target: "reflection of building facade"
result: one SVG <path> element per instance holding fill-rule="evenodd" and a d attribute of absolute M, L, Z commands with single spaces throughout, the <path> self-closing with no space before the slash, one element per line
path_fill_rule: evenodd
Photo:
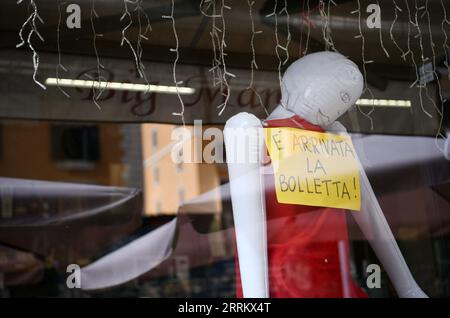
<path fill-rule="evenodd" d="M 133 235 L 142 223 L 156 227 L 167 219 L 166 215 L 176 215 L 182 203 L 220 186 L 219 165 L 194 163 L 176 164 L 171 160 L 172 145 L 171 134 L 175 126 L 154 124 L 98 124 L 5 120 L 0 123 L 0 177 L 15 178 L 22 186 L 4 180 L 0 187 L 0 221 L 5 222 L 20 220 L 27 224 L 36 221 L 49 222 L 50 227 L 42 226 L 31 231 L 26 227 L 3 227 L 0 231 L 0 293 L 3 285 L 27 284 L 42 280 L 46 266 L 64 272 L 67 264 L 87 265 L 107 250 L 121 246 L 123 238 Z M 200 210 L 194 205 L 182 211 L 197 218 L 202 227 L 219 229 L 222 220 L 220 197 L 217 193 L 207 207 Z M 202 257 L 209 255 L 222 258 L 233 253 L 225 244 L 226 239 L 219 234 L 207 239 L 208 244 L 203 246 Z M 14 262 L 9 261 L 9 254 L 22 257 L 20 250 L 27 251 L 25 261 L 14 258 Z M 1 245 L 5 242 L 20 249 L 7 250 Z M 32 254 L 45 255 L 45 262 L 33 258 Z M 19 264 L 29 266 L 18 272 L 13 266 Z M 78 218 L 74 223 L 61 221 L 67 217 Z M 92 188 L 90 184 L 108 186 Z M 66 187 L 67 191 L 57 192 Z M 54 181 L 46 183 L 38 180 Z M 51 220 L 60 220 L 53 224 Z"/>
<path fill-rule="evenodd" d="M 121 125 L 109 124 L 74 124 L 22 121 L 3 121 L 1 125 L 2 145 L 2 153 L 0 167 L 0 176 L 7 177 L 42 180 L 71 182 L 106 185 L 128 186 L 124 162 L 125 152 L 122 146 L 127 133 L 121 130 Z"/>
<path fill-rule="evenodd" d="M 153 124 L 144 124 L 142 127 L 142 150 L 144 161 L 144 196 L 145 200 L 144 207 L 144 213 L 147 215 L 170 214 L 175 214 L 183 203 L 199 195 L 215 188 L 220 185 L 219 169 L 216 165 L 183 162 L 185 163 L 175 163 L 172 159 L 171 155 L 173 150 L 172 131 L 176 126 L 171 125 Z M 220 199 L 218 198 L 214 209 L 211 213 L 220 211 Z"/>
<path fill-rule="evenodd" d="M 148 216 L 166 215 L 175 214 L 182 203 L 201 194 L 217 187 L 220 183 L 219 169 L 218 165 L 192 163 L 176 164 L 171 159 L 172 143 L 171 136 L 174 125 L 152 124 L 96 124 L 5 120 L 0 125 L 1 146 L 0 157 L 0 175 L 3 177 L 116 186 L 144 189 L 143 194 L 145 203 L 143 213 Z M 220 208 L 219 198 L 216 205 L 211 213 L 218 212 Z"/>

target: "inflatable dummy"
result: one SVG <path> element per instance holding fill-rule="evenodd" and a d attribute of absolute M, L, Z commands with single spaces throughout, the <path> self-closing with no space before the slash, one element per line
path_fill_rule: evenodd
<path fill-rule="evenodd" d="M 276 174 L 283 164 L 269 150 L 267 135 L 268 128 L 302 133 L 317 136 L 348 136 L 343 125 L 335 121 L 356 103 L 363 91 L 363 78 L 357 66 L 351 61 L 338 53 L 330 52 L 320 52 L 305 56 L 290 65 L 283 76 L 281 88 L 282 96 L 280 104 L 266 120 L 262 121 L 252 114 L 240 113 L 230 118 L 226 123 L 224 132 L 237 248 L 237 295 L 248 298 L 283 297 L 367 297 L 364 291 L 351 278 L 348 242 L 347 215 L 351 214 L 372 247 L 400 297 L 427 297 L 416 283 L 404 259 L 386 220 L 362 166 L 355 153 L 354 157 L 358 185 L 353 181 L 354 199 L 348 188 L 341 190 L 340 200 L 352 201 L 356 208 L 342 208 L 339 203 L 318 203 L 328 190 L 323 183 L 309 185 L 315 187 L 318 201 L 298 203 L 295 192 L 311 191 L 295 187 L 295 183 L 285 183 L 286 188 L 292 186 L 293 196 L 289 200 L 280 202 L 279 197 L 284 196 L 282 185 L 275 185 L 277 178 L 286 176 Z M 314 169 L 326 174 L 324 165 L 319 163 L 307 169 Z M 296 162 L 291 161 L 283 166 L 292 171 L 296 169 Z M 331 168 L 338 168 L 342 165 L 337 160 L 335 165 L 328 163 Z M 238 151 L 243 151 L 246 155 L 233 159 Z M 309 144 L 304 144 L 304 152 Z"/>

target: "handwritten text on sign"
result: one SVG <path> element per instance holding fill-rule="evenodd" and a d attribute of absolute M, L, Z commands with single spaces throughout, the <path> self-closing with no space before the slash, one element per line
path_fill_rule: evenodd
<path fill-rule="evenodd" d="M 355 150 L 349 136 L 315 132 L 292 128 L 266 128 L 266 143 L 274 170 L 277 200 L 281 203 L 349 209 L 359 211 L 361 203 L 360 193 L 359 172 Z"/>

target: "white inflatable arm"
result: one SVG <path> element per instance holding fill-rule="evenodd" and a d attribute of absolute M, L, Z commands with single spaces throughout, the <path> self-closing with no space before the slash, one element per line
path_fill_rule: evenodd
<path fill-rule="evenodd" d="M 260 170 L 264 142 L 262 125 L 259 119 L 253 115 L 246 113 L 239 113 L 228 120 L 225 126 L 224 133 L 233 212 L 239 263 L 244 298 L 269 298 L 268 275 L 267 244 L 265 200 Z"/>
<path fill-rule="evenodd" d="M 412 275 L 407 265 L 384 215 L 372 188 L 362 165 L 358 159 L 360 174 L 361 196 L 361 211 L 352 213 L 353 216 L 363 233 L 371 245 L 378 258 L 381 262 L 389 276 L 400 298 L 426 298 L 427 296 L 418 285 Z M 332 126 L 331 131 L 340 132 L 346 132 L 345 127 L 336 121 Z"/>

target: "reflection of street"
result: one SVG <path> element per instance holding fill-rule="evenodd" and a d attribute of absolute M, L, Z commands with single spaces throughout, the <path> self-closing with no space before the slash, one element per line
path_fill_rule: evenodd
<path fill-rule="evenodd" d="M 133 165 L 142 169 L 143 193 L 131 187 L 110 187 L 58 182 L 48 182 L 3 178 L 0 187 L 2 214 L 0 225 L 0 270 L 3 274 L 0 285 L 15 293 L 32 283 L 44 286 L 41 292 L 50 291 L 47 284 L 64 287 L 66 264 L 77 263 L 84 270 L 91 285 L 80 291 L 63 291 L 71 295 L 123 295 L 187 297 L 191 296 L 212 297 L 220 296 L 231 297 L 235 296 L 235 258 L 234 231 L 231 215 L 229 186 L 223 165 L 191 164 L 178 165 L 173 163 L 169 153 L 146 166 L 143 159 L 170 144 L 170 126 L 152 124 L 138 127 L 139 140 L 143 150 L 135 152 L 132 135 L 123 137 L 122 144 L 129 144 L 122 157 L 125 163 L 122 168 L 113 164 L 105 171 L 109 158 L 102 155 L 92 171 L 74 162 L 50 169 L 65 175 L 52 175 L 56 179 L 65 177 L 70 181 L 84 178 L 93 183 L 139 183 L 139 169 L 129 169 Z M 366 153 L 363 163 L 376 190 L 385 215 L 420 284 L 433 291 L 429 275 L 442 275 L 441 286 L 447 288 L 450 281 L 445 274 L 449 269 L 449 255 L 444 246 L 450 227 L 448 217 L 448 189 L 440 184 L 448 181 L 448 167 L 435 147 L 433 138 L 415 137 L 369 136 L 354 139 L 356 151 Z M 366 251 L 364 236 L 350 224 L 351 245 L 354 253 L 351 263 L 355 276 L 364 284 L 364 264 L 377 263 L 372 255 Z M 298 282 L 302 276 L 308 277 L 308 269 L 297 264 L 286 273 L 288 278 Z M 40 170 L 36 167 L 19 171 L 25 177 L 29 175 L 44 178 L 48 168 Z M 439 261 L 435 263 L 431 251 L 438 251 Z M 165 246 L 159 256 L 152 248 Z M 270 221 L 280 225 L 282 232 L 284 219 Z M 100 150 L 108 139 L 100 137 Z M 16 154 L 5 161 L 12 166 Z M 152 238 L 159 233 L 164 233 L 160 241 Z M 378 152 L 379 145 L 383 146 L 385 157 Z M 109 177 L 96 177 L 109 170 Z M 433 214 L 429 213 L 429 201 L 433 204 Z M 384 288 L 389 284 L 382 274 Z M 114 136 L 113 129 L 105 135 Z M 47 158 L 49 167 L 55 163 Z M 160 168 L 155 178 L 155 167 Z M 53 290 L 54 296 L 62 292 Z M 306 229 L 309 224 L 299 224 Z"/>
<path fill-rule="evenodd" d="M 16 266 L 23 266 L 33 259 L 40 264 L 42 271 L 45 267 L 54 269 L 64 272 L 67 264 L 75 263 L 83 265 L 104 252 L 108 248 L 139 227 L 141 223 L 142 200 L 140 191 L 135 189 L 66 183 L 5 178 L 0 178 L 0 189 L 8 187 L 11 203 L 10 208 L 13 212 L 10 217 L 0 219 L 0 247 L 7 246 L 23 259 L 17 261 Z M 32 282 L 33 271 L 17 269 L 14 273 L 10 268 L 5 272 L 5 282 L 13 281 Z M 0 252 L 0 258 L 7 257 L 8 253 L 2 248 Z"/>

